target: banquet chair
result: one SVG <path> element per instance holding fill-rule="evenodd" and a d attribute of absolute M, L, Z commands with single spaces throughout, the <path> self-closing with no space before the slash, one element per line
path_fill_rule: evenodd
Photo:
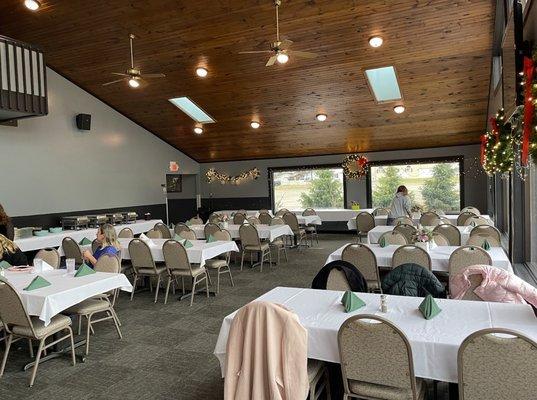
<path fill-rule="evenodd" d="M 300 227 L 297 217 L 294 213 L 287 212 L 283 215 L 283 219 L 288 226 L 290 227 L 293 232 L 295 242 L 299 250 L 303 240 L 305 240 L 307 245 L 307 233 L 305 229 Z M 310 240 L 313 241 L 313 239 Z"/>
<path fill-rule="evenodd" d="M 403 224 L 414 226 L 414 222 L 411 218 L 406 216 L 402 216 L 394 219 L 394 225 L 397 226 Z"/>
<path fill-rule="evenodd" d="M 449 275 L 453 276 L 461 272 L 465 267 L 476 265 L 492 265 L 492 259 L 488 252 L 477 246 L 462 246 L 453 251 L 449 259 L 448 266 Z"/>
<path fill-rule="evenodd" d="M 308 359 L 307 370 L 309 385 L 309 393 L 308 400 L 317 400 L 322 397 L 327 400 L 331 400 L 330 384 L 328 368 L 326 363 L 322 361 L 314 359 Z M 325 393 L 324 397 L 321 395 Z"/>
<path fill-rule="evenodd" d="M 247 220 L 248 223 L 254 225 L 260 225 L 261 223 L 261 222 L 258 217 L 252 216 L 250 217 L 248 217 Z"/>
<path fill-rule="evenodd" d="M 411 244 L 407 245 L 401 246 L 394 251 L 392 258 L 392 268 L 395 268 L 403 264 L 408 264 L 410 263 L 419 265 L 430 271 L 432 270 L 432 263 L 431 258 L 428 252 L 422 248 Z"/>
<path fill-rule="evenodd" d="M 154 230 L 158 231 L 161 233 L 161 237 L 159 238 L 167 239 L 171 238 L 171 233 L 169 227 L 164 224 L 160 222 L 158 223 L 156 223 L 153 229 Z"/>
<path fill-rule="evenodd" d="M 197 237 L 196 236 L 195 232 L 189 228 L 188 230 L 184 230 L 180 232 L 179 236 L 183 239 L 192 240 L 196 240 Z"/>
<path fill-rule="evenodd" d="M 262 224 L 266 225 L 270 225 L 271 219 L 272 221 L 272 216 L 267 212 L 260 212 L 258 218 L 261 223 Z"/>
<path fill-rule="evenodd" d="M 118 238 L 134 238 L 134 234 L 132 230 L 129 228 L 122 228 L 118 235 Z"/>
<path fill-rule="evenodd" d="M 238 210 L 237 210 L 236 214 L 239 213 L 237 214 L 242 214 L 246 216 L 248 215 L 247 211 L 244 209 L 240 209 Z"/>
<path fill-rule="evenodd" d="M 134 239 L 130 241 L 128 248 L 134 273 L 133 285 L 133 289 L 131 293 L 131 299 L 132 301 L 137 283 L 139 277 L 149 277 L 150 280 L 153 277 L 157 277 L 157 283 L 155 293 L 154 303 L 157 302 L 161 279 L 167 275 L 167 268 L 164 266 L 157 266 L 155 263 L 149 247 L 145 242 L 139 239 Z"/>
<path fill-rule="evenodd" d="M 495 227 L 490 225 L 476 225 L 470 232 L 470 237 L 474 235 L 478 235 L 491 237 L 495 239 L 496 241 L 500 243 L 501 241 L 501 234 L 499 230 Z"/>
<path fill-rule="evenodd" d="M 445 217 L 440 217 L 438 221 L 437 225 L 443 225 L 441 224 L 449 225 L 453 225 L 452 221 L 449 218 Z"/>
<path fill-rule="evenodd" d="M 259 208 L 259 213 L 266 213 L 270 214 L 269 210 L 267 209 L 262 209 L 264 208 L 260 209 Z"/>
<path fill-rule="evenodd" d="M 420 224 L 423 226 L 436 226 L 440 218 L 438 214 L 434 212 L 429 211 L 424 213 L 423 213 L 420 218 Z"/>
<path fill-rule="evenodd" d="M 195 216 L 189 220 L 189 223 L 193 225 L 203 225 L 204 223 L 202 219 L 198 216 Z"/>
<path fill-rule="evenodd" d="M 52 317 L 50 323 L 47 325 L 36 316 L 29 316 L 16 290 L 11 284 L 6 281 L 0 281 L 0 317 L 7 335 L 6 346 L 0 368 L 0 378 L 4 373 L 11 346 L 15 338 L 22 338 L 39 341 L 39 345 L 32 372 L 29 386 L 32 387 L 35 381 L 36 374 L 43 351 L 55 345 L 59 342 L 70 339 L 71 354 L 73 367 L 76 363 L 74 341 L 73 333 L 71 327 L 71 319 L 61 314 Z M 58 334 L 64 330 L 68 332 L 64 336 L 56 337 L 46 345 L 46 340 L 52 336 Z"/>
<path fill-rule="evenodd" d="M 462 209 L 460 213 L 466 212 L 470 212 L 476 215 L 481 215 L 480 210 L 475 207 L 471 206 L 467 206 Z"/>
<path fill-rule="evenodd" d="M 91 248 L 92 253 L 96 253 L 94 252 L 99 248 L 101 244 L 98 240 L 99 239 L 95 239 L 92 241 Z"/>
<path fill-rule="evenodd" d="M 233 217 L 233 224 L 237 225 L 241 225 L 245 222 L 246 218 L 246 215 L 244 214 L 239 213 L 235 213 Z"/>
<path fill-rule="evenodd" d="M 62 248 L 66 259 L 75 259 L 75 265 L 79 265 L 83 264 L 84 260 L 83 261 L 82 251 L 79 245 L 73 238 L 69 237 L 65 237 L 62 241 Z"/>
<path fill-rule="evenodd" d="M 433 234 L 440 234 L 445 237 L 448 241 L 450 246 L 461 246 L 461 234 L 459 230 L 456 226 L 449 224 L 440 224 L 433 229 Z"/>
<path fill-rule="evenodd" d="M 338 334 L 338 343 L 344 387 L 344 400 L 351 398 L 383 400 L 402 399 L 422 400 L 426 398 L 426 382 L 416 378 L 414 372 L 412 349 L 406 335 L 395 325 L 388 320 L 375 315 L 354 315 L 341 324 Z"/>
<path fill-rule="evenodd" d="M 474 290 L 482 284 L 483 278 L 481 274 L 473 274 L 468 276 L 468 280 L 470 281 L 470 286 L 466 291 L 464 295 L 461 299 L 462 300 L 481 301 L 483 301 L 483 299 L 475 294 Z M 463 273 L 466 268 L 462 270 L 459 272 Z"/>
<path fill-rule="evenodd" d="M 414 236 L 417 232 L 417 230 L 413 225 L 405 224 L 399 224 L 394 227 L 393 231 L 399 233 L 405 237 L 407 241 L 407 243 L 413 243 L 414 241 Z"/>
<path fill-rule="evenodd" d="M 212 213 L 209 217 L 207 222 L 209 223 L 218 224 L 221 220 L 221 216 L 220 215 L 216 213 Z"/>
<path fill-rule="evenodd" d="M 432 235 L 432 239 L 437 246 L 450 246 L 449 240 L 442 234 L 437 232 L 435 232 L 433 231 Z"/>
<path fill-rule="evenodd" d="M 184 223 L 179 223 L 174 226 L 174 232 L 176 235 L 180 235 L 182 231 L 187 231 L 191 230 L 189 226 Z"/>
<path fill-rule="evenodd" d="M 288 236 L 280 236 L 274 240 L 269 244 L 272 248 L 277 250 L 277 259 L 276 263 L 279 264 L 280 258 L 280 254 L 283 250 L 285 257 L 287 263 L 288 259 L 287 246 L 288 248 L 287 240 Z M 275 217 L 271 219 L 270 224 L 271 226 L 276 225 L 285 225 L 285 221 L 280 217 Z"/>
<path fill-rule="evenodd" d="M 477 214 L 467 211 L 462 211 L 457 218 L 457 226 L 465 226 L 466 224 L 465 225 L 466 220 L 472 217 L 477 217 Z"/>
<path fill-rule="evenodd" d="M 465 227 L 466 226 L 473 226 L 490 225 L 490 221 L 488 219 L 481 216 L 473 216 L 469 218 L 464 222 Z"/>
<path fill-rule="evenodd" d="M 537 388 L 537 379 L 535 379 L 535 367 L 537 363 L 537 343 L 528 337 L 511 329 L 493 328 L 488 328 L 473 333 L 465 339 L 459 347 L 457 361 L 458 366 L 459 400 L 503 400 L 507 399 L 532 400 L 536 398 Z"/>
<path fill-rule="evenodd" d="M 385 216 L 389 215 L 390 211 L 388 208 L 380 207 L 378 207 L 372 212 L 373 216 Z"/>
<path fill-rule="evenodd" d="M 52 268 L 57 269 L 59 268 L 60 264 L 60 256 L 58 250 L 57 250 L 53 248 L 45 248 L 47 249 L 42 249 L 38 251 L 34 258 L 34 264 L 35 266 L 35 261 L 36 259 L 40 259 L 49 264 Z"/>
<path fill-rule="evenodd" d="M 215 233 L 220 231 L 221 229 L 218 224 L 212 223 L 207 223 L 204 228 L 204 236 L 206 240 L 207 238 L 208 240 L 209 236 L 214 236 Z"/>
<path fill-rule="evenodd" d="M 174 240 L 167 240 L 163 246 L 163 254 L 168 274 L 168 280 L 166 286 L 166 293 L 164 303 L 167 304 L 169 290 L 172 280 L 175 284 L 177 278 L 180 277 L 182 282 L 182 288 L 183 296 L 185 293 L 185 289 L 184 278 L 191 278 L 191 287 L 190 306 L 192 306 L 195 293 L 196 293 L 196 286 L 205 280 L 206 292 L 206 296 L 209 297 L 208 278 L 207 269 L 203 266 L 199 266 L 193 267 L 188 258 L 187 250 L 178 242 Z"/>
<path fill-rule="evenodd" d="M 406 238 L 405 237 L 405 236 L 398 232 L 391 230 L 393 231 L 386 232 L 381 235 L 378 242 L 381 243 L 383 239 L 385 243 L 387 245 L 405 245 L 408 243 Z"/>
<path fill-rule="evenodd" d="M 232 287 L 234 284 L 230 268 L 230 252 L 228 252 L 216 258 L 210 259 L 205 261 L 205 266 L 207 270 L 207 274 L 210 276 L 209 270 L 216 270 L 217 274 L 217 287 L 216 294 L 220 293 L 219 292 L 220 280 L 220 274 L 229 274 L 230 281 Z M 233 240 L 230 234 L 227 230 L 219 230 L 213 234 L 215 240 L 229 242 Z"/>
<path fill-rule="evenodd" d="M 365 212 L 361 212 L 355 217 L 357 233 L 359 241 L 362 242 L 362 237 L 367 237 L 369 231 L 375 227 L 375 220 L 372 214 Z"/>
<path fill-rule="evenodd" d="M 274 215 L 276 217 L 283 217 L 283 215 L 287 212 L 289 212 L 285 209 L 280 209 L 282 210 L 278 210 Z"/>
<path fill-rule="evenodd" d="M 330 271 L 327 279 L 326 290 L 342 291 L 347 291 L 352 290 L 350 285 L 344 272 L 335 268 Z"/>
<path fill-rule="evenodd" d="M 239 229 L 239 234 L 242 246 L 241 265 L 241 272 L 243 269 L 244 259 L 247 252 L 250 253 L 252 267 L 254 262 L 252 260 L 253 254 L 259 254 L 260 266 L 260 271 L 262 272 L 264 260 L 268 255 L 269 261 L 269 267 L 272 263 L 272 258 L 269 243 L 261 242 L 257 229 L 254 225 L 248 224 L 242 224 Z"/>
<path fill-rule="evenodd" d="M 497 240 L 495 236 L 491 236 L 486 234 L 475 234 L 470 236 L 466 244 L 470 246 L 472 246 L 483 247 L 486 240 L 488 242 L 491 247 L 501 247 L 501 242 Z"/>
<path fill-rule="evenodd" d="M 112 320 L 115 326 L 119 339 L 122 339 L 122 335 L 113 305 L 116 291 L 103 294 L 85 300 L 63 311 L 62 314 L 70 316 L 77 316 L 79 321 L 79 335 L 80 333 L 80 326 L 83 316 L 86 320 L 86 334 L 85 355 L 89 355 L 90 335 L 93 330 L 94 324 L 108 320 Z M 116 256 L 102 255 L 95 266 L 96 272 L 119 273 L 121 268 L 119 260 Z M 107 314 L 97 319 L 93 319 L 94 315 L 103 313 Z"/>
<path fill-rule="evenodd" d="M 312 208 L 306 208 L 302 213 L 303 216 L 312 216 L 317 215 L 316 211 Z"/>
<path fill-rule="evenodd" d="M 318 245 L 319 243 L 317 230 L 315 224 L 306 224 L 305 228 L 307 235 L 308 233 L 311 237 L 312 243 L 313 246 L 313 239 L 314 237 Z M 312 216 L 317 215 L 316 211 L 312 208 L 307 208 L 302 212 L 302 216 Z"/>
<path fill-rule="evenodd" d="M 154 228 L 150 230 L 145 234 L 148 238 L 153 239 L 159 239 L 163 238 L 162 235 L 162 231 Z"/>
<path fill-rule="evenodd" d="M 381 286 L 380 283 L 380 277 L 376 257 L 372 250 L 367 246 L 363 244 L 349 244 L 342 250 L 341 260 L 349 262 L 357 268 L 358 270 L 364 277 L 367 283 L 368 288 L 370 291 L 379 290 Z"/>

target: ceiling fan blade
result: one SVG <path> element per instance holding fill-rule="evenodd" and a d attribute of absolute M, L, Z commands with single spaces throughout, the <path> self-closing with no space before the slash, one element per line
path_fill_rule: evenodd
<path fill-rule="evenodd" d="M 290 51 L 292 55 L 297 57 L 300 58 L 312 59 L 317 57 L 318 55 L 314 53 L 309 52 L 295 51 Z"/>
<path fill-rule="evenodd" d="M 283 41 L 282 39 L 280 46 L 279 46 L 281 50 L 289 48 L 294 42 L 293 41 L 288 39 L 284 39 Z"/>
<path fill-rule="evenodd" d="M 277 59 L 277 57 L 278 56 L 274 55 L 273 56 L 269 58 L 268 63 L 267 61 L 266 66 L 270 66 L 274 65 Z"/>
<path fill-rule="evenodd" d="M 271 53 L 274 51 L 270 50 L 265 50 L 261 51 L 242 51 L 237 54 L 258 54 L 267 53 Z"/>
<path fill-rule="evenodd" d="M 113 81 L 102 84 L 102 86 L 106 86 L 120 82 L 125 81 L 125 79 L 123 78 L 121 79 L 120 79 Z"/>
<path fill-rule="evenodd" d="M 114 75 L 123 76 L 127 77 L 130 75 L 123 73 L 112 72 L 111 74 Z"/>
<path fill-rule="evenodd" d="M 152 74 L 142 74 L 140 75 L 144 78 L 162 78 L 166 77 L 166 75 L 162 73 L 156 73 Z"/>

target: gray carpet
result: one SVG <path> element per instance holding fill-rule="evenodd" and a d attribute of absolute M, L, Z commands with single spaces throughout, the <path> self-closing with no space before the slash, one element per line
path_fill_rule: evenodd
<path fill-rule="evenodd" d="M 123 340 L 119 340 L 110 321 L 97 324 L 95 334 L 91 339 L 90 354 L 86 362 L 71 366 L 68 359 L 57 359 L 40 365 L 33 389 L 28 387 L 30 372 L 22 372 L 21 368 L 29 360 L 26 344 L 21 342 L 14 346 L 10 355 L 4 377 L 0 379 L 0 399 L 55 399 L 122 399 L 223 399 L 223 385 L 217 360 L 212 354 L 223 317 L 276 286 L 309 287 L 314 276 L 323 265 L 328 254 L 354 238 L 350 235 L 337 235 L 323 234 L 319 249 L 308 249 L 298 254 L 297 249 L 289 252 L 289 262 L 270 268 L 239 271 L 237 266 L 232 267 L 236 287 L 232 288 L 224 277 L 219 296 L 208 298 L 198 295 L 191 308 L 186 300 L 178 302 L 173 295 L 167 305 L 163 305 L 163 295 L 155 305 L 148 291 L 135 294 L 134 300 L 130 302 L 126 294 L 122 294 L 116 308 L 122 323 Z M 438 399 L 445 399 L 446 385 L 440 385 L 442 394 Z"/>

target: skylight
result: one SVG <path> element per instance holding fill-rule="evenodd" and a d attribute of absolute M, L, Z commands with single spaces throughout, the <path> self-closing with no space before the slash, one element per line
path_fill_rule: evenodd
<path fill-rule="evenodd" d="M 191 100 L 187 97 L 181 97 L 169 99 L 170 102 L 180 109 L 194 120 L 199 123 L 205 124 L 206 123 L 215 123 L 215 120 Z"/>
<path fill-rule="evenodd" d="M 365 70 L 365 75 L 371 90 L 375 98 L 378 103 L 401 100 L 402 96 L 399 86 L 395 69 L 393 66 L 392 66 L 378 68 Z"/>

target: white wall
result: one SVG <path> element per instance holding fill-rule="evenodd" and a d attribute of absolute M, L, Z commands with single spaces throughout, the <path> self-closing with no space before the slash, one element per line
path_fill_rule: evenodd
<path fill-rule="evenodd" d="M 164 183 L 169 161 L 178 161 L 183 173 L 199 173 L 199 164 L 48 68 L 49 116 L 20 120 L 18 127 L 0 126 L 0 200 L 9 215 L 14 216 L 156 204 L 164 203 L 164 197 L 160 184 Z M 92 114 L 91 131 L 79 131 L 76 127 L 74 116 L 79 113 Z M 118 85 L 115 89 L 123 91 L 128 95 L 127 89 Z"/>

